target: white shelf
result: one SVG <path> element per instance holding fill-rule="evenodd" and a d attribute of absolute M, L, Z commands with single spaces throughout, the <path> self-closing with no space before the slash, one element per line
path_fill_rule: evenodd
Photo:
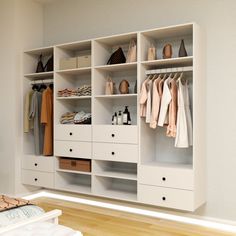
<path fill-rule="evenodd" d="M 132 201 L 137 201 L 137 194 L 136 192 L 132 192 L 117 190 L 111 189 L 107 189 L 102 191 L 98 193 L 95 194 L 103 197 L 105 197 L 117 199 Z"/>
<path fill-rule="evenodd" d="M 124 173 L 116 171 L 104 171 L 102 172 L 98 172 L 94 173 L 94 175 L 104 177 L 108 177 L 122 179 L 133 180 L 137 180 L 137 174 L 129 173 Z"/>
<path fill-rule="evenodd" d="M 127 70 L 136 69 L 137 65 L 137 62 L 132 62 L 134 63 L 124 63 L 118 64 L 106 65 L 96 66 L 95 69 L 104 71 L 115 72 L 113 71 Z"/>
<path fill-rule="evenodd" d="M 34 73 L 24 74 L 24 77 L 32 79 L 41 79 L 46 78 L 53 77 L 54 72 L 52 71 L 48 72 Z"/>
<path fill-rule="evenodd" d="M 82 68 L 70 69 L 62 70 L 58 70 L 55 72 L 59 74 L 72 75 L 77 75 L 86 74 L 91 72 L 91 67 L 83 67 Z"/>
<path fill-rule="evenodd" d="M 186 57 L 172 58 L 166 59 L 162 59 L 147 61 L 142 61 L 141 64 L 148 67 L 161 66 L 169 65 L 174 66 L 189 66 L 193 64 L 193 56 L 190 56 Z"/>
<path fill-rule="evenodd" d="M 116 94 L 112 95 L 96 95 L 95 98 L 105 98 L 109 99 L 118 98 L 124 98 L 133 97 L 137 97 L 137 94 Z"/>
<path fill-rule="evenodd" d="M 52 54 L 53 52 L 53 46 L 49 46 L 51 47 L 44 47 L 33 49 L 29 49 L 31 50 L 24 51 L 24 53 L 35 55 L 41 55 L 39 54 L 45 55 Z"/>
<path fill-rule="evenodd" d="M 171 163 L 167 163 L 155 161 L 149 161 L 151 162 L 145 162 L 140 164 L 142 165 L 151 166 L 164 167 L 173 168 L 188 169 L 193 169 L 193 166 L 190 164 L 185 164 Z"/>
<path fill-rule="evenodd" d="M 64 169 L 61 169 L 57 168 L 56 171 L 61 172 L 67 173 L 82 174 L 87 175 L 91 175 L 91 172 L 76 171 Z"/>
<path fill-rule="evenodd" d="M 56 97 L 57 100 L 80 100 L 87 99 L 91 99 L 91 96 L 71 96 L 69 97 Z"/>
<path fill-rule="evenodd" d="M 91 194 L 91 186 L 82 185 L 68 184 L 69 185 L 60 186 L 62 187 L 57 187 L 56 189 L 64 191 L 67 191 L 77 193 Z"/>

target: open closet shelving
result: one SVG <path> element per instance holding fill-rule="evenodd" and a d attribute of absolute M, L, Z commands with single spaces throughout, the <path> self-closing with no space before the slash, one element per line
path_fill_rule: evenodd
<path fill-rule="evenodd" d="M 23 160 L 23 183 L 72 192 L 87 194 L 177 209 L 182 210 L 193 211 L 205 202 L 205 181 L 204 102 L 204 69 L 202 39 L 198 25 L 194 23 L 185 24 L 94 39 L 57 45 L 50 47 L 36 49 L 25 52 L 24 86 L 31 80 L 54 77 L 54 158 L 39 157 L 33 155 L 33 144 L 30 138 L 25 137 L 24 141 L 25 153 L 28 157 Z M 193 124 L 193 146 L 186 148 L 175 148 L 173 138 L 166 137 L 164 127 L 158 127 L 154 130 L 139 116 L 140 108 L 139 102 L 141 85 L 146 78 L 147 71 L 154 70 L 170 71 L 175 68 L 180 70 L 187 67 L 192 69 L 184 74 L 189 82 L 191 113 Z M 114 50 L 121 46 L 126 56 L 131 39 L 137 43 L 137 62 L 107 65 L 107 61 Z M 91 172 L 72 171 L 59 168 L 59 157 L 68 158 L 77 158 L 91 160 Z M 67 112 L 78 112 L 83 110 L 92 114 L 91 124 L 81 125 L 60 123 L 61 115 Z M 80 56 L 83 55 L 91 55 L 91 66 L 71 69 L 60 69 L 60 59 Z M 40 54 L 50 54 L 54 52 L 54 72 L 34 73 L 35 64 Z M 66 88 L 77 88 L 84 85 L 91 85 L 91 95 L 87 96 L 59 97 L 57 92 Z M 128 105 L 131 116 L 131 125 L 111 125 L 113 112 L 124 111 L 124 107 Z M 105 95 L 105 84 L 109 76 L 114 81 L 117 92 L 113 95 Z M 172 58 L 162 59 L 162 49 L 166 43 L 171 43 L 173 52 Z M 120 94 L 118 88 L 120 83 L 124 78 L 129 82 L 129 94 Z M 157 59 L 151 61 L 147 61 L 148 48 L 153 44 L 157 50 Z M 189 54 L 185 57 L 177 57 L 181 39 L 184 39 L 186 49 Z M 37 161 L 37 168 L 34 164 L 38 158 L 42 161 L 42 167 Z M 30 172 L 26 177 L 24 173 L 26 168 Z M 136 80 L 138 94 L 134 91 Z M 38 179 L 37 184 L 29 178 Z M 38 172 L 46 176 L 36 176 Z"/>

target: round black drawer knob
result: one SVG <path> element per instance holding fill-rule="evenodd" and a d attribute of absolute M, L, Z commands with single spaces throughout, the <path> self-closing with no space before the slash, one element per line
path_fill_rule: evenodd
<path fill-rule="evenodd" d="M 70 149 L 68 150 L 71 152 L 74 150 Z"/>
<path fill-rule="evenodd" d="M 166 199 L 166 197 L 162 197 L 162 200 L 165 201 Z"/>
<path fill-rule="evenodd" d="M 110 153 L 113 155 L 115 155 L 115 152 Z"/>
<path fill-rule="evenodd" d="M 36 182 L 39 180 L 36 178 L 33 180 Z"/>
<path fill-rule="evenodd" d="M 68 134 L 71 136 L 74 134 L 71 132 Z"/>
<path fill-rule="evenodd" d="M 164 177 L 161 178 L 163 179 L 161 180 L 166 181 L 166 178 Z"/>
<path fill-rule="evenodd" d="M 115 134 L 110 135 L 113 137 L 115 137 Z"/>
<path fill-rule="evenodd" d="M 37 163 L 34 164 L 36 168 L 38 165 Z"/>

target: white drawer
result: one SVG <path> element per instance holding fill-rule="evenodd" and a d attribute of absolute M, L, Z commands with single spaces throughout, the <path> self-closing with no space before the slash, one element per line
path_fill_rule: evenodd
<path fill-rule="evenodd" d="M 98 142 L 120 143 L 138 144 L 138 131 L 137 126 L 129 126 L 125 125 L 121 126 L 115 125 L 97 125 L 93 127 L 93 141 Z"/>
<path fill-rule="evenodd" d="M 175 168 L 165 167 L 161 167 L 144 165 L 140 165 L 138 174 L 139 178 L 139 183 L 158 186 L 175 188 L 182 189 L 193 190 L 194 186 L 193 175 L 193 170 L 191 169 Z"/>
<path fill-rule="evenodd" d="M 49 172 L 54 172 L 54 157 L 42 156 L 44 157 L 31 156 L 27 156 L 23 158 L 22 163 L 22 168 L 25 169 L 38 171 Z"/>
<path fill-rule="evenodd" d="M 55 128 L 55 140 L 63 140 L 68 141 L 66 140 L 77 141 L 91 141 L 92 138 L 91 137 L 92 130 L 91 125 L 56 125 Z"/>
<path fill-rule="evenodd" d="M 37 186 L 49 188 L 54 188 L 54 175 L 53 173 L 49 173 L 36 171 L 26 170 L 22 170 L 22 183 L 25 184 Z"/>
<path fill-rule="evenodd" d="M 123 144 L 118 144 L 100 143 L 93 143 L 93 159 L 102 160 L 120 161 L 125 162 L 130 162 L 137 163 L 138 159 L 138 147 L 137 145 Z"/>
<path fill-rule="evenodd" d="M 171 208 L 189 211 L 194 211 L 194 196 L 193 191 L 175 189 L 159 187 L 152 186 L 139 184 L 138 187 L 138 201 L 148 204 L 156 205 L 158 206 Z"/>
<path fill-rule="evenodd" d="M 80 158 L 91 158 L 91 156 L 92 150 L 91 152 L 92 144 L 89 142 L 83 142 L 65 141 L 55 141 L 54 153 L 55 155 L 56 156 Z"/>

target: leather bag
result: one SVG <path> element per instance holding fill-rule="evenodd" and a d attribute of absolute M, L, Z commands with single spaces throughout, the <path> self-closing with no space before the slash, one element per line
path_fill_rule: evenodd
<path fill-rule="evenodd" d="M 157 59 L 156 58 L 156 47 L 155 49 L 154 45 L 151 45 L 148 49 L 148 54 L 147 59 L 148 61 L 153 60 Z"/>
<path fill-rule="evenodd" d="M 39 57 L 38 64 L 37 63 L 36 73 L 39 73 L 44 72 L 44 68 L 42 60 L 42 53 Z"/>
<path fill-rule="evenodd" d="M 128 94 L 129 92 L 129 84 L 127 80 L 123 80 L 120 82 L 119 89 L 120 93 L 123 94 Z"/>
<path fill-rule="evenodd" d="M 131 39 L 129 46 L 128 52 L 127 54 L 127 58 L 126 62 L 129 63 L 136 62 L 137 60 L 137 48 L 136 43 L 134 39 Z"/>
<path fill-rule="evenodd" d="M 170 44 L 166 44 L 163 49 L 163 59 L 167 59 L 172 57 L 172 45 Z"/>
<path fill-rule="evenodd" d="M 51 56 L 48 60 L 44 68 L 45 71 L 50 72 L 48 71 L 53 71 L 53 56 Z"/>
<path fill-rule="evenodd" d="M 105 87 L 105 95 L 110 95 L 114 94 L 114 83 L 110 77 L 108 77 L 107 80 Z"/>
<path fill-rule="evenodd" d="M 126 60 L 125 56 L 121 47 L 119 47 L 110 57 L 107 63 L 108 64 L 116 64 L 125 63 L 126 61 Z"/>

